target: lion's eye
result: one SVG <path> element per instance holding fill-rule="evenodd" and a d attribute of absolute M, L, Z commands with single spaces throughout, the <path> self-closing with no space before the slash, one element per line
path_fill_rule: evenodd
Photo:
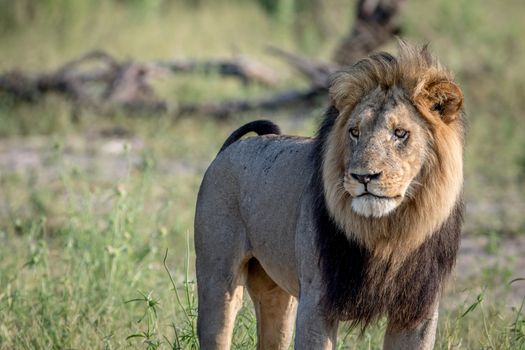
<path fill-rule="evenodd" d="M 394 130 L 394 133 L 397 138 L 402 139 L 406 138 L 408 134 L 408 131 L 401 129 L 400 130 L 399 128 Z"/>
<path fill-rule="evenodd" d="M 350 128 L 350 130 L 349 130 L 352 137 L 357 138 L 359 137 L 359 129 L 355 128 Z"/>

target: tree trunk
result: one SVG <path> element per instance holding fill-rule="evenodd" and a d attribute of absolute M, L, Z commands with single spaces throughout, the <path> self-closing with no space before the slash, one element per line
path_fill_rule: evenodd
<path fill-rule="evenodd" d="M 405 0 L 359 0 L 357 6 L 357 14 L 356 19 L 350 32 L 341 42 L 337 48 L 333 57 L 333 61 L 340 65 L 351 65 L 388 41 L 394 36 L 401 34 L 400 21 L 400 8 Z"/>

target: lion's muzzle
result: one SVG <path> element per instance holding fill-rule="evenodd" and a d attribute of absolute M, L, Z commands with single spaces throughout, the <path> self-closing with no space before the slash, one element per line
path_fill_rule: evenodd
<path fill-rule="evenodd" d="M 392 195 L 381 182 L 382 173 L 380 172 L 361 174 L 349 172 L 344 177 L 343 185 L 345 189 L 352 197 L 352 207 L 353 211 L 360 215 L 367 217 L 381 217 L 390 213 L 401 203 L 403 196 L 396 193 Z"/>

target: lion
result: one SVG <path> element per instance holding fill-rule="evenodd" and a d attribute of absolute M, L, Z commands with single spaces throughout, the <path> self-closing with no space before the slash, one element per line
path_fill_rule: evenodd
<path fill-rule="evenodd" d="M 229 349 L 236 315 L 241 305 L 244 286 L 254 303 L 257 322 L 257 349 L 289 349 L 295 325 L 295 349 L 335 349 L 338 323 L 344 320 L 363 329 L 383 316 L 387 318 L 384 349 L 430 349 L 434 347 L 440 293 L 455 262 L 463 218 L 463 166 L 464 132 L 463 94 L 448 72 L 427 50 L 401 42 L 398 57 L 385 53 L 373 54 L 334 76 L 329 87 L 330 106 L 314 138 L 281 135 L 278 127 L 270 121 L 255 121 L 242 126 L 229 137 L 205 173 L 198 195 L 195 222 L 196 267 L 198 291 L 198 335 L 201 349 Z M 255 132 L 259 136 L 240 139 L 247 132 Z"/>

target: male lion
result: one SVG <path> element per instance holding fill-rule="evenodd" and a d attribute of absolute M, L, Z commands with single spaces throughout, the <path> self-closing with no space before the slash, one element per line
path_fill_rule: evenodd
<path fill-rule="evenodd" d="M 259 349 L 288 349 L 296 316 L 295 349 L 335 349 L 338 321 L 346 320 L 363 328 L 384 315 L 389 319 L 384 343 L 384 349 L 431 349 L 434 343 L 440 291 L 454 264 L 462 222 L 463 148 L 464 128 L 462 108 L 463 95 L 448 73 L 426 50 L 401 44 L 398 58 L 386 53 L 372 55 L 335 76 L 330 87 L 331 105 L 315 138 L 304 138 L 281 135 L 276 125 L 267 121 L 257 121 L 244 125 L 230 136 L 205 174 L 198 197 L 195 225 L 196 262 L 199 304 L 198 333 L 202 349 L 228 349 L 236 315 L 245 285 L 255 305 Z M 239 140 L 245 133 L 254 131 L 262 136 Z"/>

